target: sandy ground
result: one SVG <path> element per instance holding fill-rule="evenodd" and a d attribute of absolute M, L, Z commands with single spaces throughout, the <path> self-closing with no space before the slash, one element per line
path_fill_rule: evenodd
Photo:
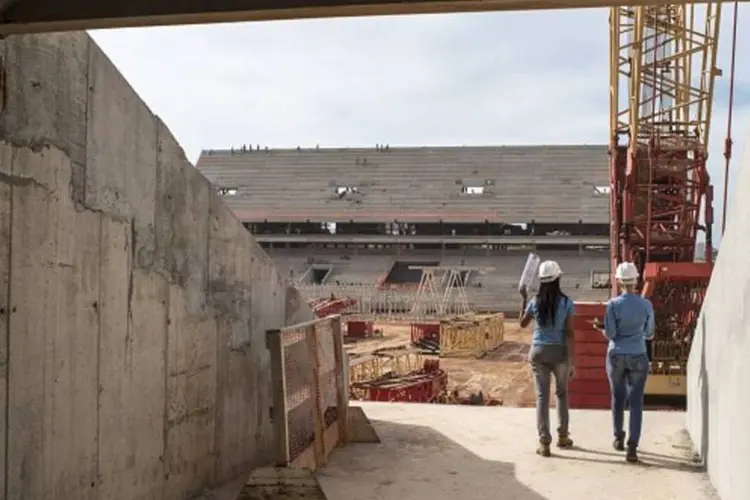
<path fill-rule="evenodd" d="M 440 358 L 440 367 L 448 373 L 449 391 L 457 390 L 460 396 L 466 396 L 482 391 L 485 397 L 500 400 L 504 406 L 515 406 L 526 407 L 534 405 L 534 390 L 530 372 L 526 361 L 532 332 L 528 329 L 520 329 L 516 321 L 507 321 L 505 325 L 505 341 L 498 349 L 485 355 L 482 359 L 468 358 Z M 346 345 L 347 352 L 360 354 L 372 352 L 377 349 L 410 346 L 409 325 L 384 325 L 376 325 L 382 332 L 382 337 L 363 340 Z"/>

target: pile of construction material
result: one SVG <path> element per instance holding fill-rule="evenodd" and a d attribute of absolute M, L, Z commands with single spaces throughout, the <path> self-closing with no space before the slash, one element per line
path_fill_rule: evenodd
<path fill-rule="evenodd" d="M 470 314 L 440 321 L 432 321 L 412 322 L 411 327 L 411 343 L 427 354 L 434 354 L 443 357 L 454 357 L 471 356 L 479 358 L 499 347 L 504 342 L 504 330 L 505 316 L 501 313 L 483 316 Z"/>
<path fill-rule="evenodd" d="M 358 399 L 370 401 L 393 402 L 408 402 L 437 403 L 444 400 L 447 389 L 447 373 L 441 369 L 439 359 L 425 359 L 420 368 L 404 374 L 400 374 L 390 371 L 375 379 L 351 384 L 352 392 L 359 395 Z"/>

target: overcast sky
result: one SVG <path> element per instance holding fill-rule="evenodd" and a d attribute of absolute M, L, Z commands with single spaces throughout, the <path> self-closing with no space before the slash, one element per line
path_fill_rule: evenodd
<path fill-rule="evenodd" d="M 194 162 L 202 149 L 231 147 L 249 143 L 279 147 L 373 146 L 377 143 L 400 145 L 597 144 L 608 142 L 608 10 L 581 10 L 525 13 L 498 13 L 316 20 L 99 31 L 91 33 L 154 112 L 166 122 Z M 726 77 L 719 79 L 712 132 L 710 168 L 717 193 L 717 218 L 720 213 L 723 170 L 722 152 L 726 126 L 731 10 L 726 6 L 719 61 Z M 741 6 L 734 130 L 736 158 L 742 153 L 750 128 L 750 28 L 750 6 Z"/>

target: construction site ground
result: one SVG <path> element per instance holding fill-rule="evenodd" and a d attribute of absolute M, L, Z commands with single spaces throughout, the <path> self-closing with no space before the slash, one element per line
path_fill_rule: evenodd
<path fill-rule="evenodd" d="M 515 321 L 506 321 L 504 345 L 481 358 L 440 358 L 441 367 L 448 372 L 450 389 L 466 395 L 480 391 L 503 402 L 503 407 L 391 403 L 351 402 L 363 408 L 379 439 L 380 443 L 351 443 L 333 452 L 327 465 L 315 473 L 321 489 L 320 495 L 304 496 L 313 500 L 485 500 L 491 498 L 504 498 L 516 500 L 551 500 L 659 498 L 666 500 L 718 500 L 704 472 L 694 459 L 693 448 L 684 429 L 685 413 L 648 411 L 644 417 L 644 434 L 640 445 L 641 464 L 625 463 L 624 454 L 612 449 L 611 417 L 609 410 L 571 410 L 571 431 L 576 445 L 570 450 L 554 450 L 551 458 L 540 457 L 534 452 L 537 443 L 534 408 L 534 390 L 526 359 L 532 331 L 519 328 Z M 359 354 L 411 345 L 409 325 L 376 325 L 383 335 L 346 344 L 348 352 Z M 218 489 L 207 493 L 199 500 L 235 500 L 246 479 L 246 475 Z M 282 498 L 299 498 L 292 493 Z M 553 411 L 551 418 L 554 426 L 556 417 Z"/>
<path fill-rule="evenodd" d="M 613 451 L 609 412 L 605 410 L 573 410 L 571 416 L 572 433 L 577 445 L 571 450 L 553 450 L 553 458 L 544 458 L 535 454 L 536 439 L 534 409 L 451 405 L 424 405 L 370 402 L 361 404 L 381 439 L 379 444 L 351 444 L 332 452 L 328 466 L 319 471 L 319 480 L 327 500 L 483 500 L 499 498 L 511 500 L 612 500 L 649 499 L 712 500 L 716 497 L 705 474 L 693 461 L 690 443 L 684 430 L 684 412 L 645 412 L 644 435 L 641 444 L 641 464 L 627 464 L 622 453 Z"/>
<path fill-rule="evenodd" d="M 315 473 L 321 489 L 320 494 L 301 496 L 287 495 L 278 498 L 318 500 L 484 500 L 497 498 L 511 500 L 621 500 L 644 499 L 678 500 L 718 500 L 703 470 L 694 460 L 691 444 L 684 429 L 685 413 L 646 411 L 640 450 L 641 464 L 628 464 L 623 453 L 612 449 L 611 418 L 608 410 L 572 410 L 571 424 L 575 447 L 569 450 L 553 450 L 553 457 L 545 458 L 536 455 L 535 417 L 533 408 L 481 407 L 477 406 L 363 402 L 354 404 L 362 407 L 380 439 L 380 443 L 352 443 L 334 450 L 327 465 Z M 200 500 L 235 500 L 245 480 L 239 479 L 205 496 Z"/>
<path fill-rule="evenodd" d="M 474 357 L 452 358 L 440 358 L 440 366 L 448 374 L 448 388 L 450 392 L 456 389 L 461 397 L 482 392 L 485 397 L 501 401 L 504 406 L 527 407 L 534 406 L 534 388 L 527 360 L 531 337 L 531 329 L 521 329 L 516 320 L 507 320 L 505 324 L 505 340 L 500 347 L 478 359 Z M 410 325 L 388 324 L 379 324 L 375 327 L 382 332 L 379 336 L 346 344 L 346 350 L 353 354 L 363 354 L 370 353 L 378 349 L 410 346 Z"/>

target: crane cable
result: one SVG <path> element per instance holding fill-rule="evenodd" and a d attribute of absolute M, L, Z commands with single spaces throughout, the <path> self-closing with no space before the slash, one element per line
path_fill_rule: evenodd
<path fill-rule="evenodd" d="M 738 0 L 734 0 L 733 22 L 732 45 L 731 53 L 729 94 L 728 107 L 727 134 L 724 153 L 725 160 L 724 183 L 723 197 L 722 218 L 722 237 L 724 234 L 726 226 L 730 160 L 732 155 L 732 147 L 733 143 L 731 135 L 732 128 L 733 110 L 734 87 L 735 81 L 735 66 L 737 37 L 738 15 Z"/>

